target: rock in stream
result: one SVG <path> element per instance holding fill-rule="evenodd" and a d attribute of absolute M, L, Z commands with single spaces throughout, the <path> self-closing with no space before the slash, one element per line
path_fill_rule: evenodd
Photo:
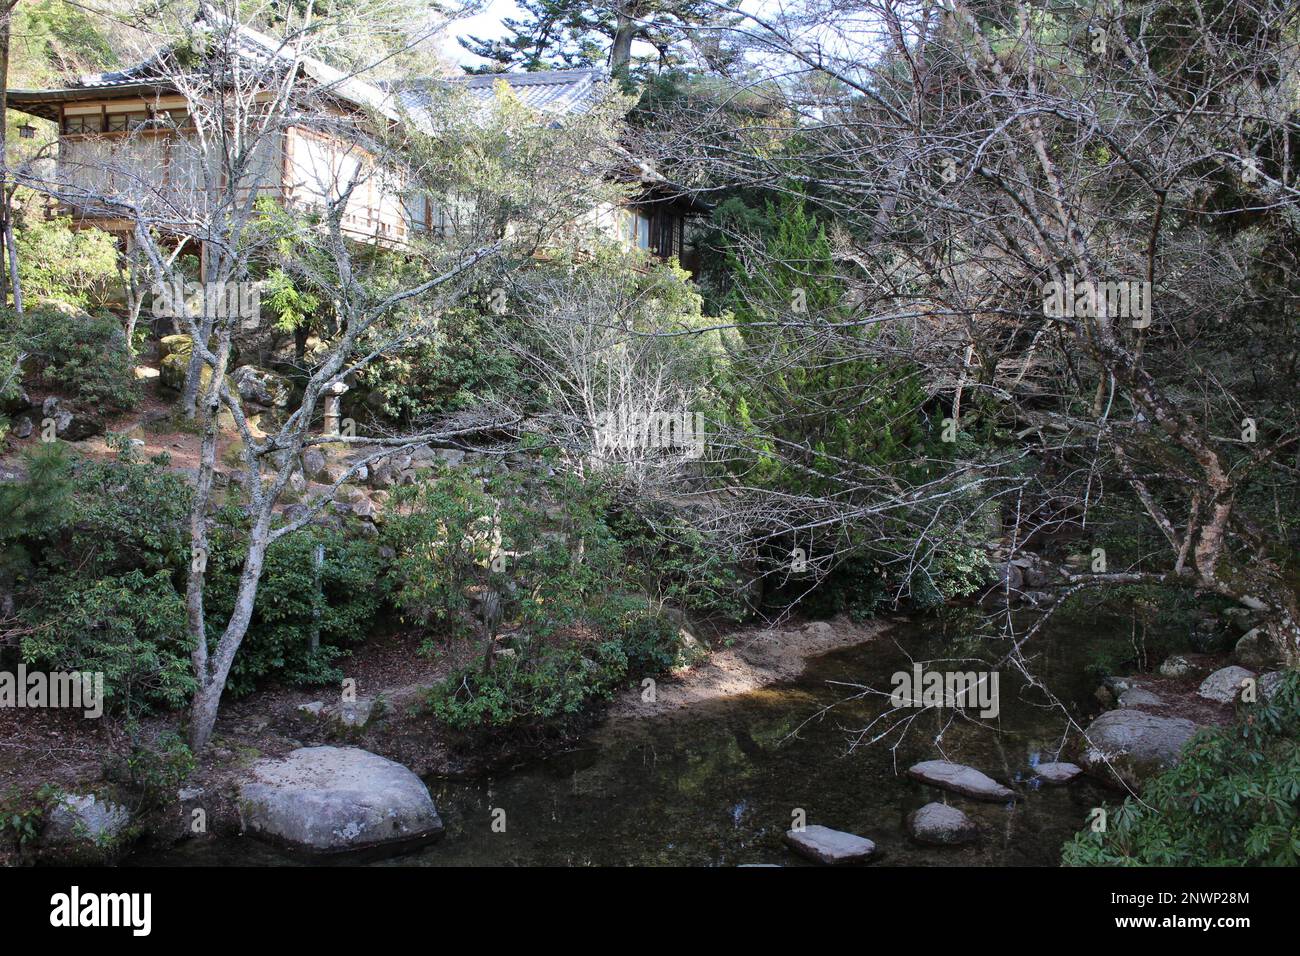
<path fill-rule="evenodd" d="M 924 783 L 979 800 L 998 802 L 1017 799 L 1018 795 L 1012 790 L 998 783 L 980 771 L 971 767 L 941 760 L 932 760 L 916 764 L 907 771 L 909 776 Z"/>
<path fill-rule="evenodd" d="M 323 746 L 297 749 L 285 757 L 260 760 L 251 769 L 249 779 L 241 785 L 239 807 L 242 827 L 253 835 L 308 854 L 328 854 L 384 847 L 394 851 L 432 842 L 443 833 L 443 825 L 426 786 L 409 768 L 359 748 Z"/>
<path fill-rule="evenodd" d="M 793 850 L 806 857 L 825 864 L 844 864 L 864 862 L 874 855 L 876 848 L 873 841 L 856 835 L 818 825 L 809 825 L 799 830 L 789 830 L 785 836 L 785 841 Z"/>

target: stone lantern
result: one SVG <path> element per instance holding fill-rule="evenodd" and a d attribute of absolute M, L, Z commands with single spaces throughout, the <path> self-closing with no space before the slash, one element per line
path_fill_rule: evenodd
<path fill-rule="evenodd" d="M 349 386 L 341 381 L 335 381 L 323 389 L 322 393 L 324 397 L 323 416 L 323 435 L 329 437 L 336 437 L 340 435 L 340 414 L 341 397 L 349 390 Z"/>

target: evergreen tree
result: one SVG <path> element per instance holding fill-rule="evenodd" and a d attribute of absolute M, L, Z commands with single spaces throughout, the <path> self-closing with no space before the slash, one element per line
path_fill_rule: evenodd
<path fill-rule="evenodd" d="M 729 412 L 747 436 L 752 458 L 737 460 L 752 480 L 770 487 L 791 487 L 791 482 L 810 492 L 829 492 L 848 463 L 889 471 L 912 459 L 930 440 L 924 393 L 913 365 L 887 358 L 890 350 L 872 348 L 873 331 L 856 324 L 842 281 L 837 278 L 831 244 L 823 226 L 796 200 L 768 202 L 762 213 L 745 207 L 720 210 L 762 245 L 761 267 L 756 269 L 738 242 L 727 256 L 733 285 L 727 302 L 740 336 L 728 382 Z M 786 462 L 798 458 L 802 467 L 792 470 Z"/>
<path fill-rule="evenodd" d="M 471 53 L 490 61 L 487 65 L 469 68 L 470 73 L 491 73 L 519 69 L 531 72 L 550 69 L 568 69 L 599 64 L 607 58 L 601 41 L 608 34 L 601 26 L 599 10 L 569 0 L 519 0 L 519 5 L 528 13 L 525 18 L 505 18 L 502 24 L 511 36 L 504 39 L 481 38 L 472 36 L 459 38 L 460 44 Z"/>
<path fill-rule="evenodd" d="M 470 73 L 487 73 L 518 69 L 530 71 L 586 66 L 606 62 L 615 76 L 637 76 L 683 66 L 688 60 L 685 47 L 689 45 L 712 63 L 718 57 L 712 37 L 699 35 L 698 28 L 706 24 L 716 25 L 717 11 L 703 0 L 618 0 L 606 5 L 595 5 L 579 0 L 519 0 L 528 16 L 504 20 L 509 37 L 504 39 L 462 38 L 459 42 L 472 53 L 490 61 L 485 66 L 469 68 Z M 644 44 L 654 49 L 653 55 L 637 54 L 633 44 Z"/>

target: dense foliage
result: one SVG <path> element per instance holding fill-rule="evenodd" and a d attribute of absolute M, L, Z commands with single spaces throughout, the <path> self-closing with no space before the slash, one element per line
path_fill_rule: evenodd
<path fill-rule="evenodd" d="M 96 228 L 73 228 L 69 218 L 44 219 L 36 215 L 29 215 L 21 230 L 16 233 L 20 281 L 27 300 L 54 299 L 80 307 L 99 306 L 116 294 L 120 281 L 117 243 L 111 234 Z"/>
<path fill-rule="evenodd" d="M 0 484 L 0 572 L 5 590 L 12 594 L 22 633 L 19 648 L 23 661 L 52 670 L 103 671 L 108 702 L 129 712 L 154 705 L 181 707 L 193 689 L 182 589 L 190 556 L 185 531 L 190 487 L 160 462 L 99 462 L 71 457 L 60 443 L 38 446 L 25 457 L 26 481 Z M 369 633 L 385 600 L 383 565 L 373 539 L 346 537 L 336 529 L 315 527 L 283 540 L 270 550 L 248 641 L 230 677 L 230 690 L 242 695 L 267 678 L 306 685 L 330 682 L 341 676 L 334 662 Z M 226 509 L 215 518 L 207 611 L 214 628 L 228 608 L 243 558 L 238 510 Z M 318 578 L 312 552 L 325 548 Z M 319 635 L 319 649 L 309 650 L 313 630 Z"/>
<path fill-rule="evenodd" d="M 129 711 L 153 703 L 179 707 L 192 689 L 185 633 L 183 603 L 172 578 L 183 560 L 187 488 L 182 478 L 154 464 L 103 463 L 70 457 L 59 444 L 40 445 L 27 456 L 28 480 L 0 486 L 0 548 L 6 556 L 4 574 L 14 595 L 15 612 L 24 629 L 19 648 L 23 660 L 56 671 L 103 671 L 106 697 Z"/>
<path fill-rule="evenodd" d="M 235 696 L 247 694 L 261 681 L 272 679 L 291 684 L 317 685 L 335 682 L 343 675 L 336 662 L 371 633 L 385 600 L 387 575 L 373 539 L 346 536 L 338 528 L 315 526 L 281 539 L 269 548 L 249 632 L 226 685 Z M 209 560 L 212 580 L 204 600 L 211 630 L 228 619 L 244 557 L 241 541 L 242 520 L 236 509 L 226 509 L 218 523 Z M 318 574 L 313 554 L 323 548 Z M 319 644 L 314 652 L 311 648 L 313 632 Z"/>
<path fill-rule="evenodd" d="M 1237 723 L 1231 727 L 1201 731 L 1185 748 L 1182 763 L 1145 783 L 1140 799 L 1129 797 L 1119 808 L 1109 808 L 1104 831 L 1085 830 L 1063 849 L 1063 863 L 1074 866 L 1216 866 L 1251 865 L 1292 866 L 1300 865 L 1300 673 L 1290 671 L 1267 696 L 1255 703 L 1243 705 Z"/>
<path fill-rule="evenodd" d="M 679 630 L 644 597 L 622 591 L 628 578 L 623 548 L 608 527 L 599 487 L 560 477 L 523 479 L 508 473 L 483 482 L 463 475 L 448 475 L 397 494 L 397 512 L 386 521 L 383 538 L 395 549 L 396 603 L 408 621 L 431 627 L 431 646 L 437 649 L 479 638 L 473 663 L 458 669 L 430 692 L 429 707 L 436 718 L 453 729 L 537 732 L 561 726 L 628 679 L 657 675 L 679 661 Z"/>
<path fill-rule="evenodd" d="M 82 409 L 98 415 L 134 408 L 139 399 L 139 389 L 133 374 L 133 362 L 120 321 L 108 313 L 87 313 L 64 303 L 52 301 L 29 309 L 20 317 L 10 309 L 0 309 L 0 341 L 9 341 L 26 356 L 22 369 L 22 383 L 28 387 L 45 389 L 73 400 Z"/>

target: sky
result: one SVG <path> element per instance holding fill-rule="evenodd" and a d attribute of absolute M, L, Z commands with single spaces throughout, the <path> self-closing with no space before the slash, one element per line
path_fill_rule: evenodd
<path fill-rule="evenodd" d="M 508 17 L 522 18 L 526 13 L 512 0 L 483 0 L 484 6 L 480 13 L 455 22 L 442 40 L 441 48 L 451 62 L 463 65 L 479 65 L 487 61 L 469 54 L 457 41 L 457 37 L 474 35 L 485 38 L 503 38 L 507 35 L 501 21 Z M 832 53 L 848 54 L 879 41 L 880 28 L 874 17 L 863 9 L 854 14 L 845 14 L 830 18 L 820 26 L 802 31 L 804 37 L 816 36 L 816 42 Z M 766 16 L 778 16 L 788 6 L 796 7 L 800 4 L 788 4 L 786 0 L 737 0 L 736 7 Z"/>
<path fill-rule="evenodd" d="M 454 62 L 464 65 L 480 64 L 484 62 L 481 58 L 474 57 L 457 42 L 457 36 L 504 37 L 507 33 L 500 23 L 505 17 L 518 17 L 523 13 L 513 0 L 487 0 L 487 4 L 482 12 L 455 23 L 449 33 L 443 40 L 442 47 L 446 55 Z"/>

